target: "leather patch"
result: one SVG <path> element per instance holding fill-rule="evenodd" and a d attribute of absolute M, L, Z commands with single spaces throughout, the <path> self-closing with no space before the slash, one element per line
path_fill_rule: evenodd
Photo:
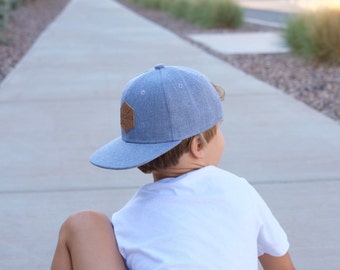
<path fill-rule="evenodd" d="M 134 109 L 126 102 L 124 102 L 120 110 L 121 122 L 121 126 L 123 130 L 127 133 L 134 127 Z"/>

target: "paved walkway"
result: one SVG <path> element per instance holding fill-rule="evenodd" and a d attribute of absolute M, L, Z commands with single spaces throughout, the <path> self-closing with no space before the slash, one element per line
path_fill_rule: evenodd
<path fill-rule="evenodd" d="M 256 10 L 267 11 L 273 11 L 285 13 L 293 13 L 299 10 L 301 10 L 301 5 L 299 5 L 303 2 L 300 0 L 237 0 L 237 1 L 242 7 Z"/>
<path fill-rule="evenodd" d="M 39 38 L 35 45 L 0 86 L 0 181 L 0 269 L 12 270 L 17 269 L 40 270 L 49 268 L 60 224 L 70 213 L 83 209 L 95 209 L 110 214 L 120 208 L 135 191 L 138 186 L 151 180 L 136 170 L 121 172 L 102 170 L 89 164 L 88 157 L 96 148 L 119 134 L 119 99 L 121 90 L 128 79 L 159 63 L 182 65 L 188 65 L 201 71 L 227 90 L 227 97 L 224 103 L 225 117 L 223 129 L 227 142 L 227 149 L 220 166 L 247 178 L 264 197 L 286 230 L 290 238 L 292 255 L 298 269 L 318 270 L 323 269 L 337 269 L 340 264 L 340 212 L 340 128 L 338 124 L 270 86 L 251 77 L 195 47 L 164 29 L 134 14 L 111 0 L 73 0 L 66 9 Z"/>
<path fill-rule="evenodd" d="M 303 10 L 301 5 L 302 1 L 300 0 L 237 0 L 244 10 L 245 16 L 247 21 L 277 27 L 283 27 L 291 15 Z"/>
<path fill-rule="evenodd" d="M 288 46 L 286 45 L 282 36 L 282 30 L 285 26 L 290 16 L 295 13 L 302 10 L 298 3 L 301 1 L 293 0 L 239 0 L 238 1 L 245 13 L 245 21 L 252 23 L 274 27 L 277 30 L 261 32 L 227 33 L 214 33 L 192 34 L 188 37 L 192 40 L 214 51 L 225 54 L 276 54 L 289 52 Z"/>
<path fill-rule="evenodd" d="M 290 51 L 288 47 L 285 43 L 279 30 L 274 32 L 258 32 L 236 33 L 211 33 L 193 34 L 189 35 L 189 38 L 202 45 L 207 48 L 211 49 L 216 52 L 232 55 L 237 54 L 275 54 L 286 53 Z"/>

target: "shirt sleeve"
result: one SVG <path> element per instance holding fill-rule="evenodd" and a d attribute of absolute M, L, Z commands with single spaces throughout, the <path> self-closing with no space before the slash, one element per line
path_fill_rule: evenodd
<path fill-rule="evenodd" d="M 289 243 L 285 232 L 267 205 L 258 193 L 255 190 L 256 194 L 259 218 L 259 231 L 257 240 L 258 254 L 259 257 L 265 253 L 269 255 L 278 257 L 282 256 L 287 253 L 289 247 Z"/>

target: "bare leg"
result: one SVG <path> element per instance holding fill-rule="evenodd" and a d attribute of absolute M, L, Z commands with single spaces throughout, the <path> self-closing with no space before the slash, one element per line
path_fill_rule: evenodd
<path fill-rule="evenodd" d="M 54 270 L 75 270 L 79 269 L 84 270 L 126 270 L 124 263 L 117 246 L 116 240 L 112 226 L 109 220 L 105 215 L 91 211 L 83 211 L 70 216 L 64 223 L 61 228 L 58 242 L 54 256 L 51 269 Z"/>

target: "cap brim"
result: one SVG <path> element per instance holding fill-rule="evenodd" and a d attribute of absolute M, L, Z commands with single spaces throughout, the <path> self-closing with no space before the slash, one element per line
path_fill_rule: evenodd
<path fill-rule="evenodd" d="M 123 169 L 127 169 L 137 167 L 147 163 L 165 153 L 179 144 L 182 141 L 175 141 L 163 143 L 151 144 L 130 143 L 126 142 L 120 137 L 106 144 L 93 153 L 90 158 L 90 162 L 95 165 L 102 168 L 109 169 L 119 170 Z"/>

